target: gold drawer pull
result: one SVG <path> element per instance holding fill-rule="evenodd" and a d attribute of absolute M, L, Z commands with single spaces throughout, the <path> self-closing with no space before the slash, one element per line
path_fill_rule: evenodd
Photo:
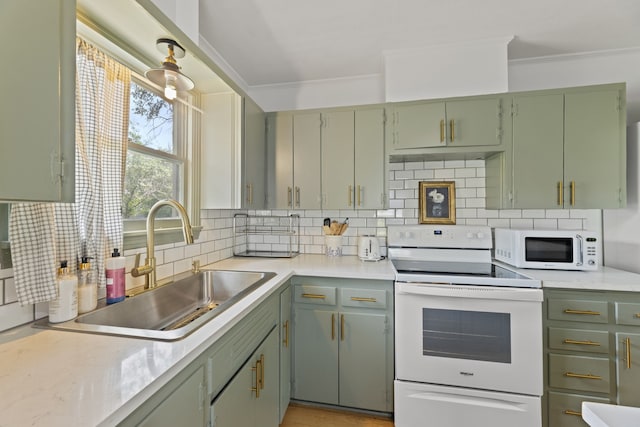
<path fill-rule="evenodd" d="M 588 310 L 579 310 L 569 309 L 565 309 L 563 313 L 568 314 L 589 315 L 593 315 L 597 316 L 601 315 L 601 313 L 596 311 Z"/>
<path fill-rule="evenodd" d="M 627 369 L 631 369 L 632 365 L 631 358 L 631 342 L 629 337 L 628 337 L 624 339 L 625 349 L 625 359 L 624 359 L 626 366 Z"/>
<path fill-rule="evenodd" d="M 577 374 L 570 372 L 565 372 L 563 375 L 566 377 L 572 378 L 589 379 L 596 380 L 600 380 L 603 378 L 600 376 L 589 374 Z"/>
<path fill-rule="evenodd" d="M 640 318 L 640 313 L 636 313 L 635 316 L 636 318 Z"/>
<path fill-rule="evenodd" d="M 283 343 L 285 348 L 288 348 L 289 346 L 289 320 L 286 320 L 284 323 L 283 327 L 284 331 L 284 336 Z"/>
<path fill-rule="evenodd" d="M 341 322 L 340 326 L 341 330 L 340 329 L 341 337 L 341 341 L 344 341 L 345 331 L 345 326 L 344 314 L 341 314 L 341 317 L 340 322 Z"/>
<path fill-rule="evenodd" d="M 351 301 L 370 302 L 377 302 L 376 298 L 364 297 L 351 297 Z"/>
<path fill-rule="evenodd" d="M 598 342 L 594 342 L 589 340 L 584 341 L 568 339 L 564 339 L 563 342 L 565 344 L 587 345 L 594 346 L 598 346 L 602 345 Z"/>
<path fill-rule="evenodd" d="M 331 340 L 333 341 L 335 338 L 335 313 L 332 313 L 331 318 Z"/>
<path fill-rule="evenodd" d="M 582 415 L 582 413 L 577 411 L 569 410 L 565 410 L 562 412 L 566 415 L 571 415 L 581 417 Z"/>
<path fill-rule="evenodd" d="M 326 297 L 326 296 L 321 294 L 317 294 L 303 293 L 302 296 L 303 298 L 320 299 L 325 299 Z"/>

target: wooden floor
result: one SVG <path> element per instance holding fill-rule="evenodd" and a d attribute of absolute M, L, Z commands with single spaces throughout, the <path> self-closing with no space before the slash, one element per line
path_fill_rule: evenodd
<path fill-rule="evenodd" d="M 288 408 L 281 427 L 393 427 L 393 420 L 374 417 L 351 412 L 345 412 L 329 409 L 310 407 L 292 404 Z"/>

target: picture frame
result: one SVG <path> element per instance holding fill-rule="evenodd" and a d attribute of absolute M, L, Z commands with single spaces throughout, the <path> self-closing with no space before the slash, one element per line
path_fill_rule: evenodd
<path fill-rule="evenodd" d="M 455 186 L 455 181 L 419 181 L 419 224 L 456 224 L 456 219 Z"/>

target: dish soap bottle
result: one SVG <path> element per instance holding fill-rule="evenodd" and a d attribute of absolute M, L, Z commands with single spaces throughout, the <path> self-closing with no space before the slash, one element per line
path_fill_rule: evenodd
<path fill-rule="evenodd" d="M 49 302 L 49 322 L 54 323 L 58 323 L 70 320 L 78 316 L 78 307 L 77 288 L 78 284 L 77 277 L 70 273 L 66 260 L 61 262 L 56 283 L 57 293 L 57 297 Z"/>
<path fill-rule="evenodd" d="M 106 263 L 106 300 L 107 304 L 116 303 L 125 300 L 125 272 L 126 258 L 120 255 L 119 251 L 116 247 L 112 253 L 111 258 L 107 258 Z"/>
<path fill-rule="evenodd" d="M 78 313 L 82 314 L 94 310 L 97 306 L 97 283 L 95 275 L 91 268 L 88 257 L 82 257 L 79 268 L 78 281 Z"/>

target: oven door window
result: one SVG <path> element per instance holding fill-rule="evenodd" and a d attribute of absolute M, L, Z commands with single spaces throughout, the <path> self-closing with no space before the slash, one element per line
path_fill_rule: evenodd
<path fill-rule="evenodd" d="M 531 237 L 525 237 L 525 260 L 531 262 L 548 262 L 573 263 L 573 238 L 553 238 Z"/>
<path fill-rule="evenodd" d="M 423 320 L 423 356 L 432 356 L 504 363 L 511 363 L 511 315 L 507 313 L 482 312 L 444 309 L 422 308 Z"/>

